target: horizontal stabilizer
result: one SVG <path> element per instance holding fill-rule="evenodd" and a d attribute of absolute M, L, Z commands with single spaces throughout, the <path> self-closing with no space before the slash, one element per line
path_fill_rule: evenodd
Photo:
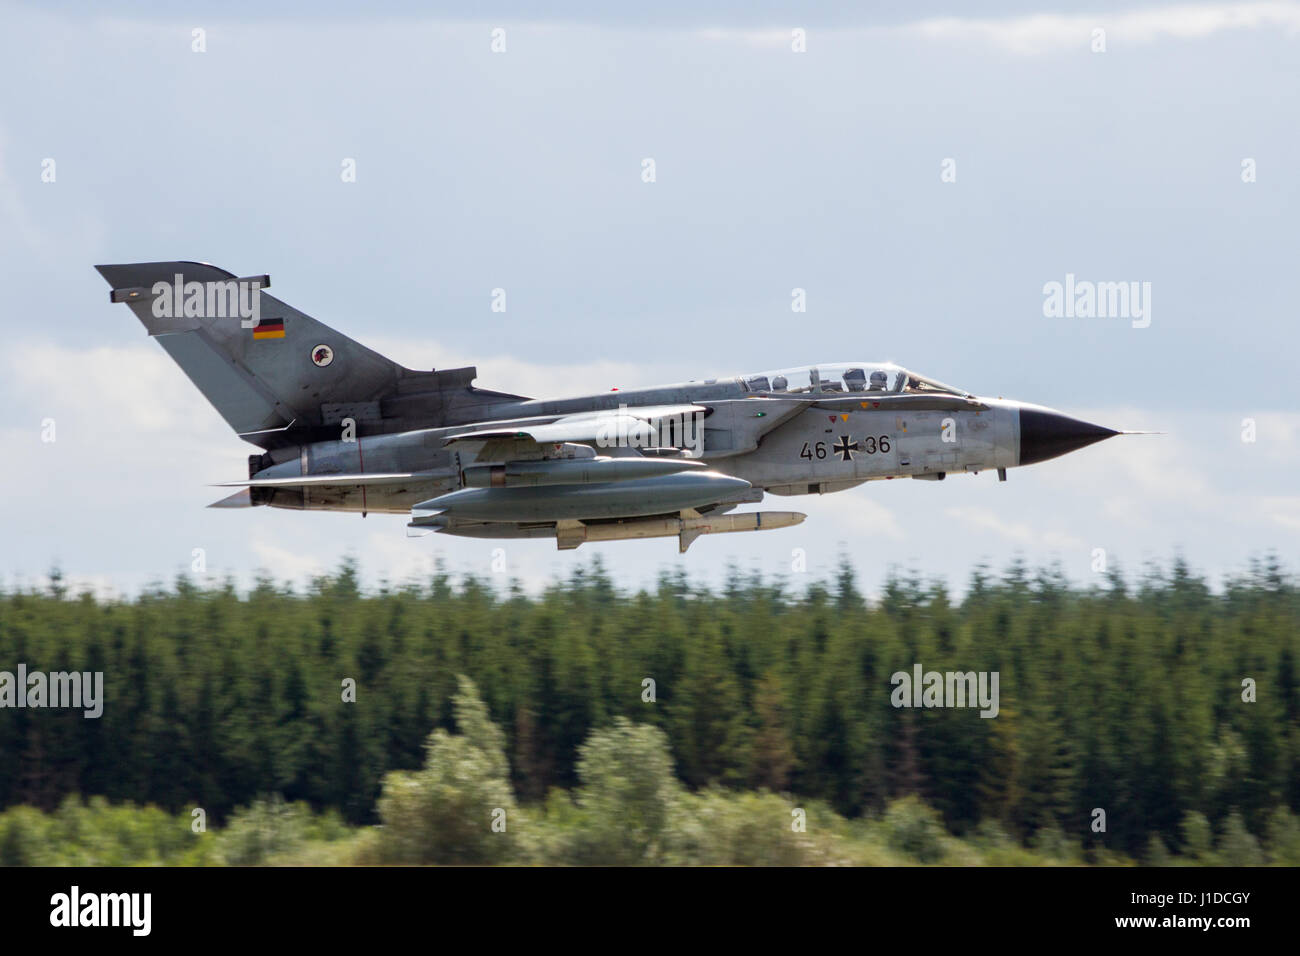
<path fill-rule="evenodd" d="M 444 476 L 431 472 L 408 472 L 403 473 L 345 474 L 329 474 L 261 479 L 246 479 L 239 481 L 216 483 L 212 487 L 252 487 L 281 488 L 344 485 L 375 485 L 390 484 L 423 479 L 433 480 Z"/>
<path fill-rule="evenodd" d="M 130 303 L 140 301 L 147 301 L 151 303 L 160 294 L 172 295 L 170 289 L 161 293 L 153 287 L 137 286 L 115 288 L 110 291 L 110 303 Z M 255 284 L 258 289 L 270 288 L 270 276 L 264 275 L 222 280 L 224 282 L 233 282 L 239 284 L 251 285 Z"/>
<path fill-rule="evenodd" d="M 213 508 L 244 508 L 253 507 L 250 490 L 247 488 L 209 505 L 206 507 Z"/>

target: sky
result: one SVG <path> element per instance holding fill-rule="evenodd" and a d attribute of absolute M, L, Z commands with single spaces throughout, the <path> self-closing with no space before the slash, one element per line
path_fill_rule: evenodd
<path fill-rule="evenodd" d="M 424 577 L 435 566 L 537 588 L 600 556 L 614 580 L 633 589 L 678 566 L 703 585 L 753 571 L 798 585 L 852 563 L 863 591 L 875 594 L 892 568 L 963 587 L 975 565 L 1056 564 L 1079 584 L 1098 582 L 1098 558 L 1131 571 L 1180 556 L 1215 582 L 1270 551 L 1300 569 L 1300 405 L 1296 397 L 1297 176 L 1300 155 L 1300 3 L 1039 5 L 1026 3 L 663 3 L 610 11 L 593 2 L 464 4 L 315 4 L 309 18 L 280 3 L 195 4 L 182 14 L 142 3 L 0 3 L 0 329 L 0 439 L 9 453 L 0 476 L 0 586 L 34 586 L 55 565 L 77 586 L 123 596 L 190 570 L 201 548 L 205 579 L 248 581 L 260 570 L 297 585 L 352 555 L 370 583 Z M 809 514 L 797 529 L 703 537 L 682 557 L 672 539 L 602 544 L 559 553 L 552 542 L 406 537 L 403 516 L 207 510 L 220 482 L 244 477 L 249 453 L 124 307 L 110 305 L 96 262 L 207 260 L 240 275 L 271 274 L 274 295 L 411 368 L 478 366 L 478 385 L 537 397 L 571 395 L 815 362 L 892 361 L 975 393 L 1040 403 L 1104 425 L 1164 433 L 1119 438 L 1008 475 L 874 483 L 836 494 L 766 502 Z M 1150 283 L 1150 321 L 1045 315 L 1045 285 L 1083 281 Z M 792 313 L 792 289 L 805 289 L 807 312 Z M 490 309 L 496 288 L 506 289 L 507 312 Z"/>

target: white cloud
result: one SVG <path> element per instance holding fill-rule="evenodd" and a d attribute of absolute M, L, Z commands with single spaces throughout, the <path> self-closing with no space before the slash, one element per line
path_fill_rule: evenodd
<path fill-rule="evenodd" d="M 1300 4 L 1290 0 L 1271 0 L 1253 3 L 1188 4 L 1089 14 L 1059 14 L 1051 13 L 996 17 L 933 17 L 896 25 L 855 27 L 809 31 L 809 50 L 826 37 L 841 38 L 868 35 L 881 36 L 900 35 L 962 46 L 987 46 L 1025 57 L 1072 50 L 1087 54 L 1091 49 L 1093 31 L 1098 28 L 1106 30 L 1107 47 L 1145 45 L 1167 40 L 1199 40 L 1229 31 L 1281 29 L 1289 36 L 1300 30 Z M 698 36 L 708 41 L 733 43 L 758 49 L 789 49 L 793 38 L 790 29 L 714 28 L 697 31 Z"/>
<path fill-rule="evenodd" d="M 1294 496 L 1270 496 L 1260 499 L 1259 504 L 1260 511 L 1266 520 L 1270 520 L 1278 525 L 1291 531 L 1300 532 L 1300 497 Z"/>
<path fill-rule="evenodd" d="M 384 337 L 367 337 L 364 345 L 409 368 L 419 369 L 475 366 L 478 370 L 477 387 L 541 398 L 569 397 L 606 392 L 613 388 L 633 388 L 679 380 L 680 370 L 660 367 L 641 362 L 624 362 L 598 358 L 563 364 L 543 364 L 505 355 L 472 357 L 436 342 Z"/>
<path fill-rule="evenodd" d="M 148 342 L 137 345 L 116 347 L 103 346 L 85 349 L 52 344 L 21 345 L 8 354 L 7 376 L 37 409 L 49 409 L 51 414 L 65 411 L 124 434 L 129 430 L 162 433 L 177 438 L 197 427 L 205 431 L 222 421 L 174 363 L 158 346 Z"/>
<path fill-rule="evenodd" d="M 919 21 L 901 28 L 925 38 L 963 44 L 985 44 L 1019 55 L 1037 55 L 1065 50 L 1089 51 L 1093 29 L 1105 29 L 1108 46 L 1149 44 L 1170 38 L 1181 40 L 1202 39 L 1228 30 L 1284 29 L 1290 36 L 1300 29 L 1300 4 L 1282 0 L 1260 3 L 1184 5 L 1085 15 L 1040 14 L 1005 18 L 936 18 Z"/>
<path fill-rule="evenodd" d="M 870 483 L 855 488 L 820 496 L 801 496 L 788 498 L 766 497 L 763 506 L 769 508 L 778 502 L 781 508 L 809 513 L 809 521 L 835 530 L 836 534 L 847 535 L 851 541 L 878 540 L 881 536 L 894 540 L 903 540 L 904 534 L 890 507 L 873 497 L 872 493 L 887 494 L 887 483 Z"/>
<path fill-rule="evenodd" d="M 1243 419 L 1248 417 L 1255 419 L 1255 440 L 1254 444 L 1242 443 L 1243 452 L 1256 452 L 1269 462 L 1276 463 L 1287 461 L 1294 462 L 1300 454 L 1300 413 L 1267 412 L 1251 415 L 1242 415 Z"/>
<path fill-rule="evenodd" d="M 720 42 L 731 42 L 753 47 L 767 49 L 784 47 L 789 48 L 793 42 L 792 30 L 782 29 L 733 29 L 712 27 L 698 31 L 698 35 L 705 40 Z"/>
<path fill-rule="evenodd" d="M 1080 538 L 1059 530 L 1037 528 L 1030 523 L 1007 520 L 991 509 L 967 507 L 963 508 L 949 507 L 944 512 L 947 516 L 971 529 L 981 532 L 989 532 L 1023 547 L 1057 550 L 1078 550 L 1084 548 L 1084 543 Z"/>
<path fill-rule="evenodd" d="M 306 553 L 267 539 L 265 530 L 256 530 L 248 546 L 258 562 L 258 569 L 267 571 L 277 580 L 288 580 L 300 584 L 334 569 L 335 563 L 326 563 L 325 556 L 317 551 Z"/>

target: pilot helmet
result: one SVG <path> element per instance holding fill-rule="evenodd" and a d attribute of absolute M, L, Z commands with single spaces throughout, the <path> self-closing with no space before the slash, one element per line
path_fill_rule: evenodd
<path fill-rule="evenodd" d="M 886 372 L 882 370 L 876 370 L 871 373 L 870 378 L 871 387 L 877 389 L 885 389 L 887 385 L 888 377 Z"/>

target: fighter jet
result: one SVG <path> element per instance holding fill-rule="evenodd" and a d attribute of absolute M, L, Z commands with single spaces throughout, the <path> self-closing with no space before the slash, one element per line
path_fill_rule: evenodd
<path fill-rule="evenodd" d="M 785 528 L 807 517 L 792 511 L 735 511 L 767 497 L 832 493 L 876 480 L 909 479 L 941 481 L 950 474 L 973 474 L 1039 463 L 1122 433 L 1038 405 L 974 395 L 889 362 L 837 362 L 561 399 L 534 398 L 475 387 L 475 367 L 412 371 L 388 359 L 266 293 L 268 275 L 241 277 L 209 264 L 179 261 L 95 266 L 111 287 L 110 301 L 126 304 L 240 438 L 262 450 L 248 458 L 248 478 L 220 484 L 241 489 L 213 506 L 408 514 L 410 534 L 436 533 L 485 538 L 554 538 L 562 551 L 588 542 L 675 536 L 683 553 L 700 535 Z"/>

